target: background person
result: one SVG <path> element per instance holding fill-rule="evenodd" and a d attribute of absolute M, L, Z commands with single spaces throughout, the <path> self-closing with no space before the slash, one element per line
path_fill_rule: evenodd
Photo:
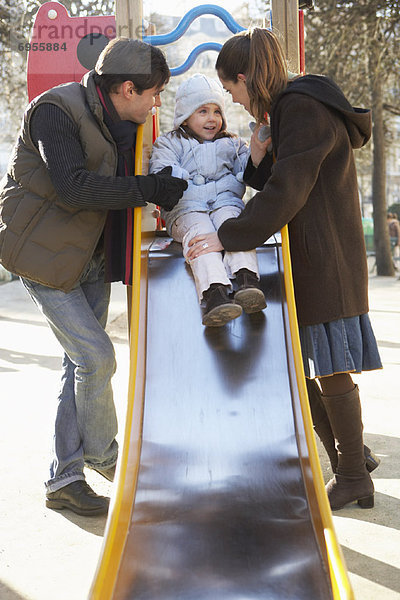
<path fill-rule="evenodd" d="M 398 219 L 396 213 L 387 213 L 387 220 L 391 245 L 393 258 L 397 260 L 400 256 L 400 227 Z"/>
<path fill-rule="evenodd" d="M 120 271 L 125 271 L 124 257 L 118 254 L 118 245 L 112 246 L 113 237 L 121 238 L 120 224 L 126 221 L 126 209 L 152 202 L 170 210 L 181 196 L 187 183 L 167 175 L 133 176 L 136 124 L 143 123 L 152 107 L 161 105 L 160 95 L 171 74 L 161 51 L 139 41 L 121 38 L 110 42 L 101 54 L 94 70 L 88 73 L 81 82 L 58 86 L 33 99 L 25 112 L 21 130 L 0 189 L 0 259 L 5 268 L 19 276 L 64 349 L 63 372 L 55 424 L 54 453 L 46 488 L 46 506 L 55 509 L 67 508 L 81 515 L 95 515 L 107 512 L 110 499 L 96 494 L 85 481 L 84 465 L 94 469 L 109 480 L 113 480 L 118 452 L 116 439 L 117 422 L 110 379 L 115 371 L 114 348 L 105 330 L 111 286 L 104 279 L 105 259 L 112 279 L 118 279 Z"/>
<path fill-rule="evenodd" d="M 276 36 L 268 30 L 256 28 L 236 35 L 225 43 L 217 59 L 216 68 L 223 87 L 260 123 L 251 137 L 251 156 L 243 179 L 258 191 L 238 217 L 224 222 L 217 233 L 197 236 L 191 241 L 188 256 L 192 259 L 206 252 L 225 249 L 229 251 L 249 250 L 259 245 L 288 223 L 294 283 L 304 367 L 308 385 L 319 394 L 318 380 L 322 388 L 321 401 L 330 425 L 330 437 L 337 455 L 337 464 L 334 476 L 327 484 L 327 493 L 332 509 L 338 509 L 355 500 L 364 508 L 374 506 L 374 487 L 366 466 L 359 395 L 350 373 L 381 368 L 380 358 L 368 315 L 368 276 L 353 151 L 367 143 L 371 133 L 371 116 L 368 110 L 353 108 L 333 81 L 323 76 L 309 75 L 289 80 L 283 51 Z M 277 162 L 267 150 L 270 139 L 262 143 L 258 138 L 258 130 L 266 120 L 266 112 L 270 115 L 273 150 Z"/>

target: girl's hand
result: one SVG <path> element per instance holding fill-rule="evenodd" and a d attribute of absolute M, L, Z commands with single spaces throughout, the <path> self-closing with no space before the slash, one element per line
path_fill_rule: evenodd
<path fill-rule="evenodd" d="M 268 146 L 272 143 L 272 138 L 268 137 L 264 142 L 261 142 L 258 137 L 259 130 L 263 125 L 260 123 L 258 123 L 252 134 L 250 142 L 251 157 L 253 165 L 257 168 L 264 157 L 267 151 Z"/>
<path fill-rule="evenodd" d="M 212 232 L 214 233 L 201 234 L 191 239 L 189 243 L 190 248 L 187 254 L 186 258 L 190 261 L 205 253 L 222 251 L 224 249 L 220 241 L 216 232 Z"/>

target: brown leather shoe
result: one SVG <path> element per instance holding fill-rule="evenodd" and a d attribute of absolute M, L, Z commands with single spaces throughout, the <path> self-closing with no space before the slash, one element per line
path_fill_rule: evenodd
<path fill-rule="evenodd" d="M 106 514 L 108 511 L 110 499 L 96 494 L 84 480 L 78 480 L 67 485 L 54 492 L 46 492 L 46 507 L 57 510 L 68 509 L 79 515 L 86 516 Z"/>

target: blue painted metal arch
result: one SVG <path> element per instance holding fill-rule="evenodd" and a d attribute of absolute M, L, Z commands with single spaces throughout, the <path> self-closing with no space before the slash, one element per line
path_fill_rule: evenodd
<path fill-rule="evenodd" d="M 151 36 L 143 36 L 143 41 L 153 45 L 159 46 L 172 43 L 178 40 L 187 30 L 193 21 L 197 18 L 204 15 L 209 14 L 219 17 L 225 24 L 232 33 L 237 33 L 245 29 L 236 22 L 228 11 L 220 6 L 209 4 L 204 4 L 193 8 L 186 13 L 173 31 L 166 34 Z"/>
<path fill-rule="evenodd" d="M 185 14 L 174 30 L 166 34 L 151 36 L 143 36 L 143 41 L 156 46 L 166 45 L 174 42 L 181 38 L 195 19 L 206 14 L 211 14 L 221 19 L 232 33 L 237 33 L 245 29 L 236 22 L 228 11 L 220 6 L 209 4 L 204 4 L 193 8 Z M 184 63 L 177 67 L 171 68 L 171 75 L 174 76 L 180 75 L 187 71 L 193 64 L 199 55 L 206 51 L 214 51 L 219 52 L 222 46 L 221 44 L 214 42 L 206 42 L 199 45 L 193 49 Z"/>
<path fill-rule="evenodd" d="M 206 42 L 199 45 L 192 50 L 184 63 L 177 67 L 170 69 L 171 75 L 174 76 L 180 75 L 187 71 L 194 63 L 198 56 L 202 53 L 206 51 L 214 51 L 219 52 L 222 46 L 221 44 L 214 42 Z"/>

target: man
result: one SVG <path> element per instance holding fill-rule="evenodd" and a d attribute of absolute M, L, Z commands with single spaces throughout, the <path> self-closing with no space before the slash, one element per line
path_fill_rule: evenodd
<path fill-rule="evenodd" d="M 55 424 L 54 451 L 46 488 L 46 506 L 53 509 L 69 509 L 80 515 L 97 515 L 107 513 L 110 498 L 97 495 L 85 481 L 84 466 L 94 469 L 109 480 L 113 480 L 118 451 L 116 439 L 117 423 L 110 380 L 116 368 L 113 345 L 105 331 L 110 292 L 110 281 L 122 279 L 130 282 L 130 257 L 120 251 L 130 225 L 130 211 L 151 201 L 170 211 L 178 201 L 188 184 L 166 173 L 146 176 L 134 176 L 134 146 L 137 124 L 143 123 L 153 107 L 161 105 L 160 95 L 169 79 L 170 73 L 163 52 L 137 40 L 118 38 L 109 43 L 100 55 L 94 70 L 86 74 L 81 83 L 71 83 L 53 88 L 33 100 L 25 112 L 21 130 L 5 177 L 0 185 L 0 262 L 10 271 L 20 276 L 25 287 L 44 315 L 64 350 L 62 382 Z"/>

